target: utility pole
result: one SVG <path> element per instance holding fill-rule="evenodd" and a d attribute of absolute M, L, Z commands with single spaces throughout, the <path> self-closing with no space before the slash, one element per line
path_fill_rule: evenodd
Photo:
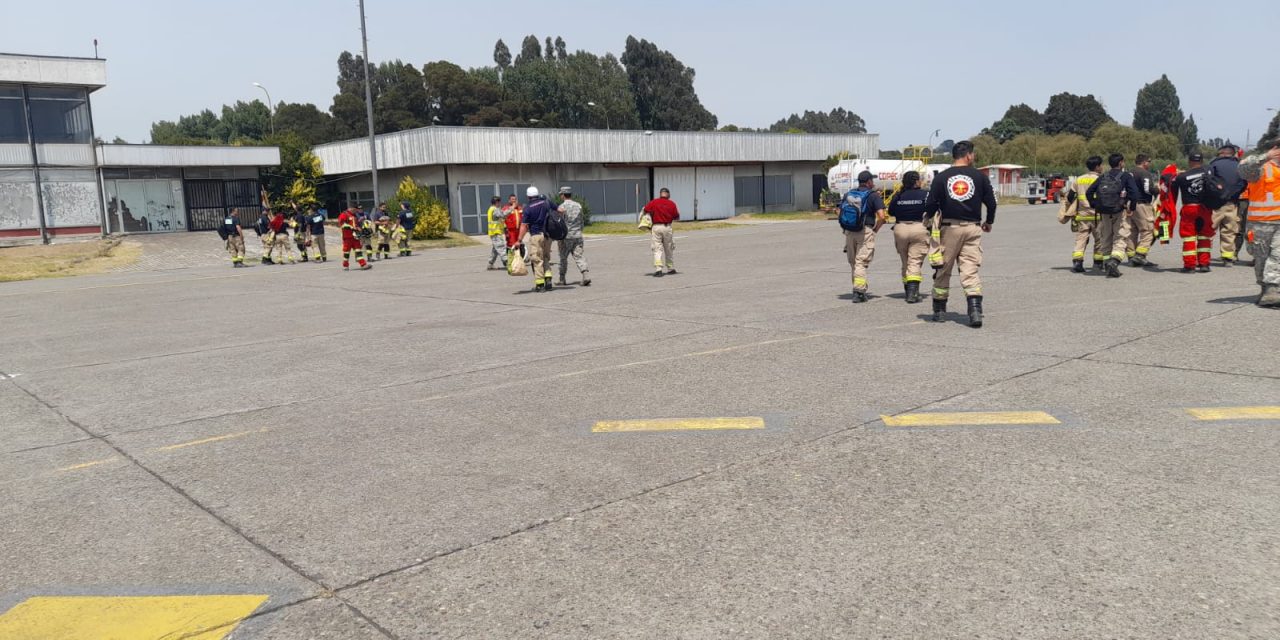
<path fill-rule="evenodd" d="M 364 74 L 366 105 L 370 150 L 372 185 L 374 202 L 372 206 L 376 207 L 379 200 L 377 154 L 374 121 L 374 112 L 372 99 L 371 82 L 369 70 L 371 64 L 369 60 L 364 0 L 359 0 L 360 20 L 364 68 Z"/>

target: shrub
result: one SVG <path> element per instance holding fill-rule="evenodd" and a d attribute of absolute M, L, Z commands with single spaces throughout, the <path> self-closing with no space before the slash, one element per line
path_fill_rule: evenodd
<path fill-rule="evenodd" d="M 412 233 L 413 239 L 437 239 L 446 237 L 449 230 L 450 220 L 448 209 L 440 201 L 433 197 L 427 187 L 417 183 L 407 175 L 398 185 L 394 199 L 396 203 L 407 202 L 418 218 Z"/>

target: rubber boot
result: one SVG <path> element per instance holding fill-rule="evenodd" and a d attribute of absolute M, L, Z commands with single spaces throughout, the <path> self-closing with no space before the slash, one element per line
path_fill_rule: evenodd
<path fill-rule="evenodd" d="M 1199 265 L 1196 270 L 1200 273 L 1207 273 L 1211 271 L 1210 265 Z"/>
<path fill-rule="evenodd" d="M 854 291 L 853 294 L 853 303 L 865 303 L 868 299 L 866 292 Z"/>
<path fill-rule="evenodd" d="M 1118 278 L 1122 275 L 1119 269 L 1119 260 L 1112 258 L 1107 261 L 1105 265 L 1106 277 L 1109 278 Z"/>
<path fill-rule="evenodd" d="M 1268 284 L 1262 285 L 1262 291 L 1257 303 L 1258 307 L 1271 308 L 1280 308 L 1280 286 Z"/>
<path fill-rule="evenodd" d="M 920 282 L 906 282 L 906 302 L 910 304 L 919 303 L 921 300 L 919 291 L 920 287 Z"/>
<path fill-rule="evenodd" d="M 946 310 L 947 300 L 934 298 L 932 301 L 932 308 L 933 314 L 931 318 L 933 322 L 943 322 Z"/>
<path fill-rule="evenodd" d="M 1086 271 L 1083 259 L 1078 260 L 1074 260 L 1073 263 L 1072 271 L 1076 273 L 1085 273 Z"/>
<path fill-rule="evenodd" d="M 979 295 L 977 296 L 971 296 L 967 298 L 968 308 L 969 326 L 975 328 L 980 328 L 983 324 L 983 314 L 982 303 L 983 297 Z"/>

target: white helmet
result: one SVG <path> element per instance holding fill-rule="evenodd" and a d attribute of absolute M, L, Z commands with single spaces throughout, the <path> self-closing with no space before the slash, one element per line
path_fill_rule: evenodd
<path fill-rule="evenodd" d="M 534 186 L 529 186 L 526 191 L 526 198 L 533 198 L 539 196 L 539 190 Z"/>

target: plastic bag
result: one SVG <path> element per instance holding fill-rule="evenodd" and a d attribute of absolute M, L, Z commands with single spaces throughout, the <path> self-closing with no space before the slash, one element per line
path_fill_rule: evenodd
<path fill-rule="evenodd" d="M 516 276 L 528 276 L 528 269 L 526 263 L 520 252 L 508 250 L 507 255 L 507 268 L 509 275 Z"/>
<path fill-rule="evenodd" d="M 651 229 L 653 225 L 652 216 L 646 212 L 642 212 L 639 218 L 638 227 L 640 229 Z"/>

